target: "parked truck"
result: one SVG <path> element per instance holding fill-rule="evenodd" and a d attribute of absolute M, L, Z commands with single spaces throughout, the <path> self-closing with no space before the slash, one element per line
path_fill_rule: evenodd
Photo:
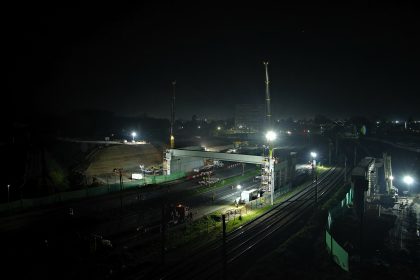
<path fill-rule="evenodd" d="M 240 197 L 237 198 L 235 202 L 239 204 L 245 204 L 260 197 L 260 191 L 259 191 L 256 189 L 250 189 L 252 190 L 248 190 L 242 191 Z"/>

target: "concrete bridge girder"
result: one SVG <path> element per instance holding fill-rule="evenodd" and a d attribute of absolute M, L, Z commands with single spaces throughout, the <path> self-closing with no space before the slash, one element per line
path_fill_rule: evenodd
<path fill-rule="evenodd" d="M 278 188 L 289 182 L 294 177 L 289 175 L 294 168 L 290 168 L 295 162 L 291 164 L 289 160 L 285 161 L 277 162 L 272 158 L 261 156 L 213 152 L 190 150 L 170 149 L 166 151 L 164 164 L 167 176 L 174 172 L 189 172 L 196 168 L 201 168 L 204 164 L 204 159 L 210 159 L 245 163 L 261 165 L 265 171 L 265 175 L 263 180 L 262 185 L 267 187 L 266 191 L 270 191 L 274 190 L 274 186 Z"/>
<path fill-rule="evenodd" d="M 268 160 L 267 157 L 251 155 L 236 154 L 226 153 L 213 152 L 201 151 L 183 150 L 177 149 L 168 149 L 166 153 L 165 159 L 170 161 L 173 158 L 181 158 L 185 157 L 194 158 L 204 158 L 217 160 L 228 161 L 255 164 L 266 164 Z"/>

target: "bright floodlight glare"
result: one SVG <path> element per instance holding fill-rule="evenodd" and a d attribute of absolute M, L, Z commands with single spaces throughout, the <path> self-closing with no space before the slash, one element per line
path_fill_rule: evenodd
<path fill-rule="evenodd" d="M 310 153 L 311 157 L 316 158 L 317 157 L 317 153 L 316 152 L 312 152 Z"/>
<path fill-rule="evenodd" d="M 404 176 L 403 180 L 405 184 L 406 183 L 407 185 L 411 185 L 414 181 L 414 179 L 410 176 L 406 175 L 408 176 Z"/>
<path fill-rule="evenodd" d="M 389 178 L 390 180 L 394 180 L 394 176 L 391 175 Z"/>
<path fill-rule="evenodd" d="M 132 132 L 131 136 L 132 135 L 134 138 L 136 136 L 136 132 Z"/>
<path fill-rule="evenodd" d="M 241 185 L 237 185 L 237 189 L 241 189 L 243 187 Z"/>
<path fill-rule="evenodd" d="M 276 134 L 274 131 L 268 131 L 265 136 L 266 136 L 266 139 L 270 142 L 275 140 L 277 135 Z"/>

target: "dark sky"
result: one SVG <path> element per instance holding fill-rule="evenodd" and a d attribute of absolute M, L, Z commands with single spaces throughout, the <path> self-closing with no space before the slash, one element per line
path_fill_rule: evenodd
<path fill-rule="evenodd" d="M 233 116 L 234 105 L 238 103 L 264 103 L 264 60 L 269 60 L 270 83 L 274 117 L 299 117 L 323 114 L 334 117 L 362 114 L 370 116 L 407 117 L 411 115 L 420 117 L 420 75 L 419 16 L 413 5 L 363 4 L 341 8 L 325 6 L 264 6 L 262 2 L 255 2 L 251 5 L 217 5 L 210 1 L 187 5 L 158 3 L 133 6 L 117 5 L 118 1 L 88 4 L 74 2 L 72 7 L 53 7 L 49 4 L 15 4 L 4 8 L 3 31 L 8 77 L 8 94 L 14 98 L 13 103 L 15 115 L 33 111 L 61 113 L 84 108 L 107 110 L 123 115 L 137 115 L 142 113 L 169 118 L 171 81 L 177 79 L 177 117 L 189 118 L 196 113 L 199 117 L 220 118 Z"/>

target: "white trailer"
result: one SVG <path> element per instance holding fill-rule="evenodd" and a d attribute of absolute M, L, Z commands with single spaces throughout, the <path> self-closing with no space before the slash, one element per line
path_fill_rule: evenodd
<path fill-rule="evenodd" d="M 240 201 L 240 203 L 248 203 L 253 200 L 257 199 L 260 195 L 259 196 L 259 191 L 256 189 L 252 189 L 250 190 L 246 190 L 241 192 Z"/>

